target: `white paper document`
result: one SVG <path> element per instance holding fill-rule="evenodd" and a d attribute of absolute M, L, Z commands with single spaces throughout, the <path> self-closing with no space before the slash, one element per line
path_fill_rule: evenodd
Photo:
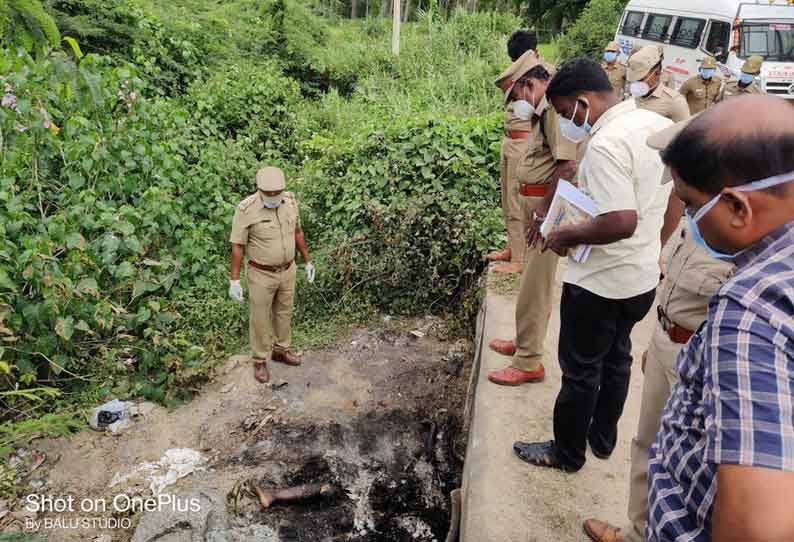
<path fill-rule="evenodd" d="M 591 220 L 597 216 L 597 206 L 593 200 L 566 180 L 560 179 L 553 200 L 546 218 L 541 226 L 540 231 L 544 238 L 548 237 L 550 233 L 561 227 L 576 224 L 580 224 Z M 572 249 L 568 256 L 578 263 L 583 263 L 590 254 L 591 245 L 580 245 Z"/>

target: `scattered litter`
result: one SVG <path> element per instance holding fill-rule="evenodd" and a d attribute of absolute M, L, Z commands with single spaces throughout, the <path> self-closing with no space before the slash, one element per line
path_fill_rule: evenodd
<path fill-rule="evenodd" d="M 234 390 L 235 388 L 235 384 L 233 383 L 229 383 L 221 388 L 220 393 L 225 394 L 230 392 Z"/>
<path fill-rule="evenodd" d="M 2 499 L 0 499 L 0 520 L 2 520 L 9 512 L 8 504 L 6 500 Z"/>
<path fill-rule="evenodd" d="M 107 431 L 116 434 L 132 425 L 132 421 L 135 417 L 142 416 L 146 416 L 151 413 L 155 406 L 153 403 L 145 402 L 137 403 L 115 399 L 93 409 L 89 415 L 87 420 L 91 428 L 98 431 Z"/>
<path fill-rule="evenodd" d="M 45 462 L 47 457 L 44 452 L 37 450 L 30 450 L 21 448 L 9 457 L 8 463 L 9 467 L 15 471 L 18 479 L 23 479 L 28 476 Z"/>
<path fill-rule="evenodd" d="M 92 542 L 112 542 L 112 539 L 110 535 L 105 534 L 103 535 L 98 536 L 92 540 L 94 541 Z"/>
<path fill-rule="evenodd" d="M 426 333 L 420 330 L 414 330 L 409 333 L 415 338 L 420 339 L 425 337 Z"/>
<path fill-rule="evenodd" d="M 288 382 L 284 380 L 277 380 L 272 382 L 268 385 L 274 390 L 278 390 L 284 388 L 288 386 Z"/>
<path fill-rule="evenodd" d="M 191 449 L 182 448 L 167 450 L 161 459 L 155 463 L 143 463 L 139 465 L 131 472 L 125 475 L 117 473 L 110 483 L 109 488 L 126 482 L 140 474 L 146 475 L 144 480 L 148 482 L 153 495 L 158 495 L 167 487 L 173 484 L 178 480 L 197 470 L 202 470 L 206 461 L 200 453 Z"/>

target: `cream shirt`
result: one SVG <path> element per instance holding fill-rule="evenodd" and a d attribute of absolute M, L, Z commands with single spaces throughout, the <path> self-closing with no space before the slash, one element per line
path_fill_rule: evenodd
<path fill-rule="evenodd" d="M 633 100 L 627 100 L 606 111 L 593 126 L 590 139 L 579 169 L 579 187 L 595 201 L 599 215 L 617 211 L 632 210 L 638 213 L 638 225 L 632 237 L 611 244 L 593 246 L 590 255 L 583 264 L 570 260 L 564 281 L 581 287 L 600 296 L 611 299 L 625 299 L 651 291 L 658 285 L 660 273 L 661 231 L 668 200 L 672 185 L 661 183 L 665 168 L 657 151 L 647 146 L 646 142 L 649 136 L 672 125 L 672 121 L 652 112 L 638 108 Z"/>

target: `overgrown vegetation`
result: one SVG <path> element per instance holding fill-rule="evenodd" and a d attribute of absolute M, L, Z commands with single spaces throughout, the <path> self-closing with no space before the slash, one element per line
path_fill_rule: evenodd
<path fill-rule="evenodd" d="M 4 95 L 0 112 L 0 370 L 6 414 L 53 412 L 107 395 L 141 396 L 173 405 L 191 396 L 217 360 L 246 343 L 247 312 L 227 298 L 228 234 L 235 204 L 253 190 L 253 173 L 264 163 L 282 166 L 302 203 L 303 222 L 319 268 L 316 286 L 299 285 L 295 336 L 305 344 L 327 339 L 334 327 L 365 318 L 377 311 L 447 313 L 465 324 L 473 308 L 474 285 L 482 266 L 481 254 L 499 241 L 498 184 L 499 97 L 492 87 L 493 77 L 505 66 L 504 39 L 519 23 L 509 15 L 458 13 L 448 21 L 435 16 L 405 29 L 403 56 L 392 58 L 385 30 L 372 22 L 331 25 L 299 2 L 238 0 L 220 4 L 191 0 L 167 3 L 82 0 L 48 0 L 44 5 L 65 34 L 76 37 L 80 47 L 22 49 L 7 26 L 0 65 Z M 16 443 L 0 447 L 1 456 Z"/>
<path fill-rule="evenodd" d="M 563 36 L 558 40 L 558 44 L 561 58 L 565 60 L 580 56 L 587 56 L 600 61 L 606 44 L 614 39 L 617 27 L 628 0 L 591 0 L 578 19 L 571 26 L 567 28 Z"/>
<path fill-rule="evenodd" d="M 173 0 L 0 0 L 0 91 L 0 398 L 6 423 L 0 430 L 0 458 L 35 432 L 60 434 L 74 429 L 74 408 L 108 396 L 141 396 L 173 406 L 190 397 L 219 360 L 247 342 L 247 311 L 227 298 L 229 229 L 235 205 L 253 190 L 253 174 L 263 163 L 282 166 L 302 205 L 302 220 L 320 274 L 311 288 L 300 277 L 294 333 L 300 346 L 328 341 L 339 328 L 379 312 L 445 314 L 463 327 L 470 325 L 477 279 L 483 267 L 482 254 L 503 241 L 497 193 L 501 98 L 491 83 L 507 62 L 505 40 L 521 23 L 513 14 L 469 11 L 430 2 L 404 30 L 400 58 L 390 55 L 389 24 L 381 19 L 330 22 L 299 0 Z M 588 21 L 619 0 L 594 0 Z"/>

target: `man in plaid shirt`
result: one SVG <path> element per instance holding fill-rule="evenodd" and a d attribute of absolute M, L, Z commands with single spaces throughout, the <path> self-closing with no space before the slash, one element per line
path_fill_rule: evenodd
<path fill-rule="evenodd" d="M 715 257 L 736 262 L 735 277 L 724 285 L 710 303 L 708 319 L 678 358 L 679 380 L 667 405 L 657 440 L 651 451 L 649 469 L 649 518 L 646 538 L 650 542 L 793 542 L 794 534 L 794 108 L 777 97 L 741 97 L 709 109 L 681 131 L 662 154 L 674 177 L 676 195 L 683 201 L 694 237 Z"/>

